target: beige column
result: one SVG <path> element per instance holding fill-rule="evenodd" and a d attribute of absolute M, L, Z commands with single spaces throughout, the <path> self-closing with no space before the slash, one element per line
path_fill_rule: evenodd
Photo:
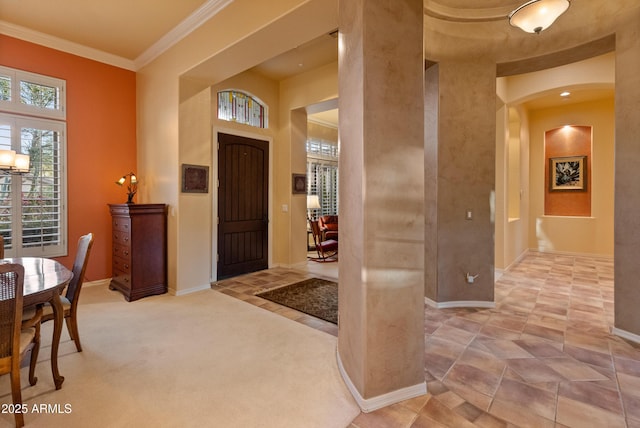
<path fill-rule="evenodd" d="M 496 113 L 496 66 L 492 61 L 481 58 L 470 58 L 463 61 L 443 61 L 428 68 L 426 72 L 425 106 L 425 160 L 426 178 L 425 195 L 426 203 L 425 294 L 430 304 L 440 307 L 471 306 L 478 307 L 490 307 L 494 305 L 494 244 Z"/>
<path fill-rule="evenodd" d="M 385 0 L 340 0 L 339 38 L 340 179 L 339 316 L 338 358 L 343 376 L 364 412 L 426 393 L 424 377 L 424 221 L 423 36 L 423 0 L 392 2 Z"/>
<path fill-rule="evenodd" d="M 640 191 L 640 174 L 637 169 L 640 164 L 640 122 L 637 117 L 640 110 L 640 37 L 639 31 L 640 6 L 633 12 L 621 18 L 616 33 L 615 120 L 615 239 L 614 247 L 615 257 L 615 325 L 617 333 L 636 341 L 640 340 L 640 294 L 639 290 L 640 266 L 639 258 L 640 250 Z"/>

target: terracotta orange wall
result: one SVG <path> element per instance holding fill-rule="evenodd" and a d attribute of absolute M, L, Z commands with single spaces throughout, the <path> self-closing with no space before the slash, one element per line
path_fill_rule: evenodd
<path fill-rule="evenodd" d="M 591 216 L 591 142 L 591 126 L 572 126 L 555 129 L 545 132 L 545 215 L 570 216 Z M 585 167 L 586 171 L 586 191 L 550 191 L 550 159 L 556 157 L 579 156 L 587 156 Z"/>
<path fill-rule="evenodd" d="M 66 80 L 67 104 L 68 223 L 68 242 L 69 256 L 57 258 L 68 267 L 72 266 L 78 239 L 83 234 L 93 231 L 95 238 L 85 280 L 94 281 L 111 277 L 111 221 L 107 204 L 126 202 L 125 190 L 114 184 L 117 178 L 136 169 L 136 73 L 130 71 L 16 39 L 0 35 L 0 65 L 45 75 Z"/>

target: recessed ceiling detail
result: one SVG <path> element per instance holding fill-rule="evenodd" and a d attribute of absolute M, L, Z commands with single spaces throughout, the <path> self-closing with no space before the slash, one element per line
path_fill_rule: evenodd
<path fill-rule="evenodd" d="M 483 7 L 468 7 L 468 2 L 462 2 L 454 0 L 425 0 L 424 13 L 428 16 L 447 21 L 460 22 L 482 22 L 506 20 L 511 12 L 522 4 L 523 0 L 490 0 L 482 2 Z"/>

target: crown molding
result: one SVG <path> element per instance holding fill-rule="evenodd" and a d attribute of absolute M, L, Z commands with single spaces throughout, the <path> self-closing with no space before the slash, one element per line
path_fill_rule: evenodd
<path fill-rule="evenodd" d="M 150 63 L 167 50 L 194 31 L 230 4 L 234 0 L 209 0 L 197 10 L 161 38 L 134 60 L 136 69 L 140 69 Z"/>
<path fill-rule="evenodd" d="M 68 53 L 111 65 L 128 70 L 135 71 L 135 66 L 134 62 L 125 58 L 92 48 L 73 42 L 36 31 L 0 20 L 0 33 L 12 37 Z"/>
<path fill-rule="evenodd" d="M 338 125 L 334 123 L 316 118 L 312 118 L 308 117 L 308 122 L 309 122 L 329 128 L 334 129 L 338 129 Z"/>
<path fill-rule="evenodd" d="M 134 60 L 129 59 L 46 34 L 0 20 L 0 33 L 9 36 L 72 54 L 132 71 L 137 71 L 157 58 L 174 45 L 194 31 L 230 4 L 234 0 L 209 0 L 193 13 L 161 38 Z"/>

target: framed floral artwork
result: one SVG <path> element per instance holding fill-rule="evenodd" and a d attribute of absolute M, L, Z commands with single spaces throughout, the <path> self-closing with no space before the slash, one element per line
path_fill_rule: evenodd
<path fill-rule="evenodd" d="M 587 156 L 572 156 L 570 157 L 560 157 L 550 158 L 550 164 L 549 169 L 550 175 L 549 184 L 549 191 L 586 191 L 587 183 L 587 175 L 586 164 Z"/>

